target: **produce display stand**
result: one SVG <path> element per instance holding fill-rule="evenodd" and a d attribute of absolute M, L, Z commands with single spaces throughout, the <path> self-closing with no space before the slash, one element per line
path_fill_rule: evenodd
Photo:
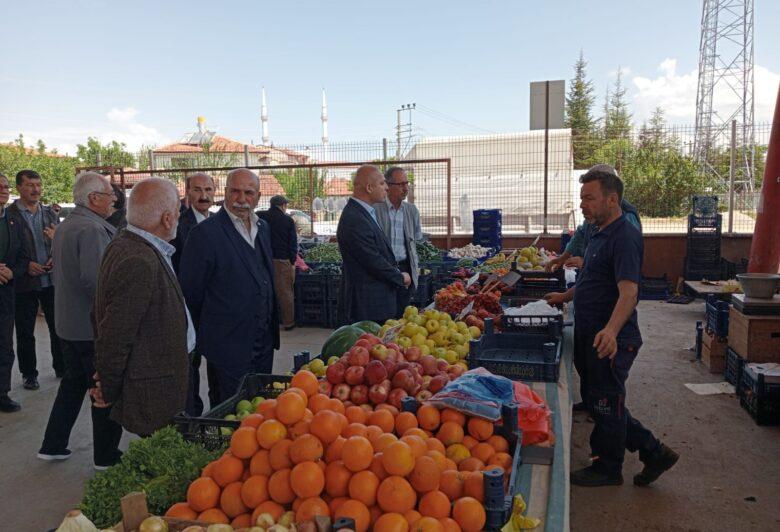
<path fill-rule="evenodd" d="M 721 283 L 715 285 L 707 283 L 706 284 L 700 281 L 693 281 L 685 280 L 684 285 L 686 294 L 699 298 L 707 298 L 708 295 L 713 295 L 719 299 L 722 299 L 726 301 L 730 301 L 732 293 L 728 292 L 723 292 Z"/>

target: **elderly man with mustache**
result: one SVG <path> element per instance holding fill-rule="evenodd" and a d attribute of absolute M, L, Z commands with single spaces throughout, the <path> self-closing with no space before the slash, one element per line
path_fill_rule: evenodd
<path fill-rule="evenodd" d="M 215 368 L 218 384 L 219 402 L 225 401 L 235 393 L 242 377 L 248 373 L 271 373 L 273 366 L 273 351 L 279 347 L 279 319 L 277 302 L 274 290 L 272 253 L 269 226 L 254 214 L 259 198 L 259 177 L 250 170 L 242 168 L 228 173 L 223 209 L 192 228 L 186 241 L 179 266 L 179 279 L 197 331 L 198 352 Z"/>

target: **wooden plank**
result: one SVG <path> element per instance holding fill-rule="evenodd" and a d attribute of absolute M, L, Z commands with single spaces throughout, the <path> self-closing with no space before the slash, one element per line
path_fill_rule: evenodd
<path fill-rule="evenodd" d="M 727 344 L 725 340 L 718 339 L 711 333 L 704 331 L 702 334 L 702 355 L 701 360 L 704 365 L 709 369 L 710 373 L 723 374 L 725 369 L 725 356 Z"/>
<path fill-rule="evenodd" d="M 728 346 L 748 362 L 780 362 L 780 316 L 746 315 L 732 307 L 729 316 L 729 329 Z"/>

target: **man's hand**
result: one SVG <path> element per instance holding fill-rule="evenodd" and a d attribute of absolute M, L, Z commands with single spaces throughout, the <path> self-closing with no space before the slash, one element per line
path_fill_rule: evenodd
<path fill-rule="evenodd" d="M 549 272 L 553 272 L 558 269 L 563 261 L 562 258 L 564 257 L 558 257 L 556 258 L 551 260 L 547 262 L 544 266 L 545 271 Z"/>
<path fill-rule="evenodd" d="M 565 293 L 556 292 L 552 292 L 544 295 L 544 299 L 548 304 L 556 306 L 561 305 L 566 301 L 565 297 Z"/>
<path fill-rule="evenodd" d="M 0 263 L 0 284 L 6 284 L 13 279 L 13 272 L 4 264 Z"/>
<path fill-rule="evenodd" d="M 405 272 L 402 272 L 402 273 L 404 284 L 405 287 L 409 287 L 411 283 L 411 278 L 409 274 Z"/>
<path fill-rule="evenodd" d="M 31 260 L 28 265 L 28 274 L 33 277 L 42 275 L 46 273 L 45 268 L 40 264 Z"/>
<path fill-rule="evenodd" d="M 617 352 L 617 343 L 616 334 L 607 328 L 604 328 L 596 335 L 593 346 L 597 351 L 598 357 L 601 359 L 607 357 L 613 360 Z"/>
<path fill-rule="evenodd" d="M 93 400 L 93 405 L 97 408 L 106 408 L 111 406 L 111 404 L 105 402 L 102 393 L 102 391 L 98 373 L 96 372 L 93 377 L 95 381 L 96 385 L 94 388 L 90 388 L 89 393 Z"/>
<path fill-rule="evenodd" d="M 583 257 L 573 256 L 566 261 L 564 265 L 565 267 L 582 268 L 582 267 L 584 263 Z"/>
<path fill-rule="evenodd" d="M 56 232 L 56 225 L 54 224 L 50 224 L 49 227 L 44 228 L 43 231 L 44 235 L 50 240 L 53 240 Z"/>

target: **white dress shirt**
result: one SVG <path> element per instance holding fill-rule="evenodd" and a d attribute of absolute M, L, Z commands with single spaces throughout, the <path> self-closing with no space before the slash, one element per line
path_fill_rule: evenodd
<path fill-rule="evenodd" d="M 244 222 L 241 218 L 235 215 L 227 209 L 225 209 L 234 224 L 235 228 L 248 244 L 254 249 L 255 245 L 255 240 L 258 230 L 257 224 L 258 222 L 258 217 L 253 211 L 250 216 L 250 230 L 248 231 Z"/>
<path fill-rule="evenodd" d="M 194 215 L 197 224 L 205 220 L 207 216 L 201 214 L 198 210 L 193 207 L 191 207 L 191 209 Z"/>

